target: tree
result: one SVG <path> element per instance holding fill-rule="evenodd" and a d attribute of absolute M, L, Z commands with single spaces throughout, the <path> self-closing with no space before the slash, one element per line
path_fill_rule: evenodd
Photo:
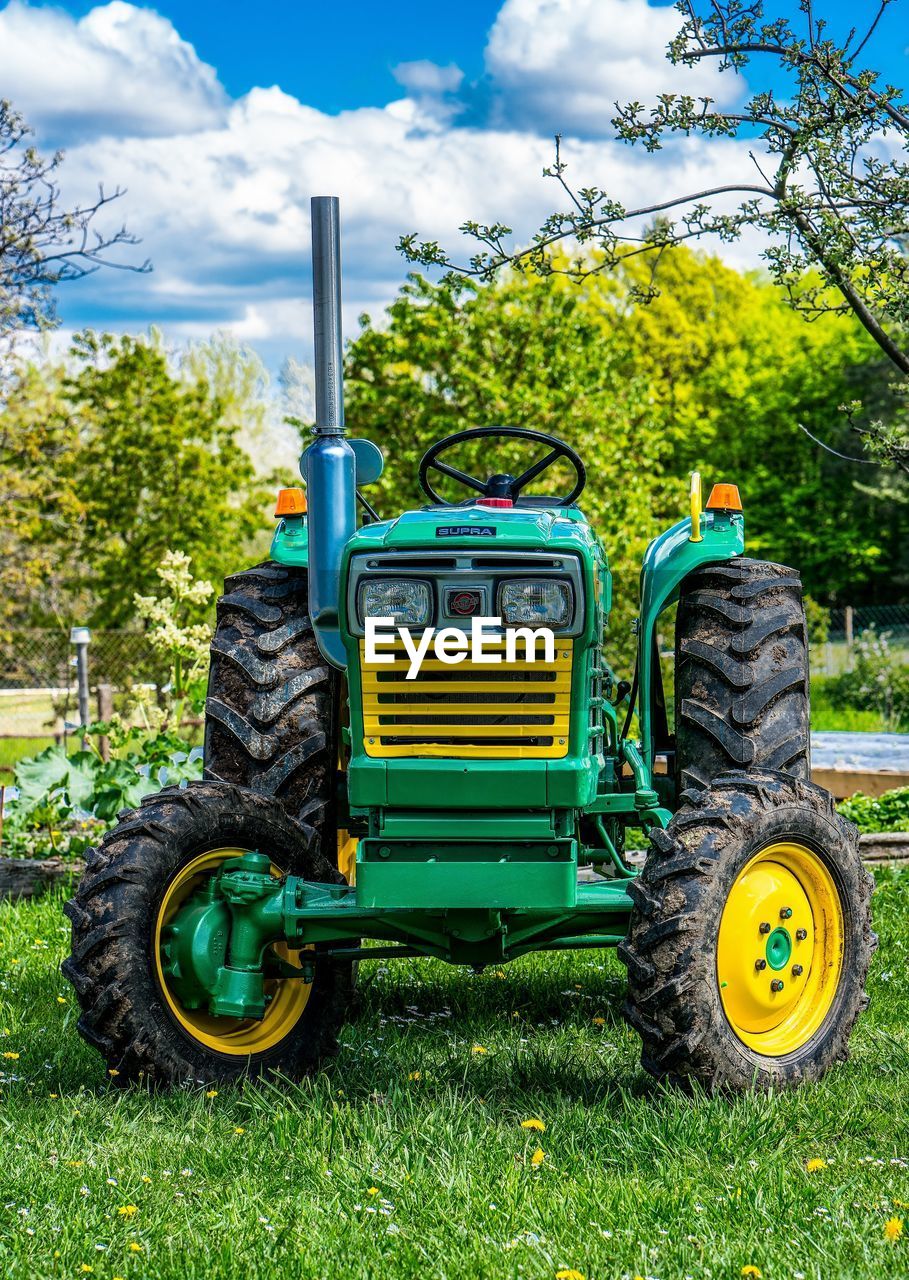
<path fill-rule="evenodd" d="M 909 512 L 897 503 L 881 503 L 855 489 L 853 468 L 819 451 L 795 427 L 801 420 L 815 433 L 836 422 L 833 439 L 848 438 L 848 425 L 835 414 L 838 402 L 865 389 L 867 363 L 876 347 L 852 317 L 829 315 L 806 327 L 770 285 L 679 247 L 665 252 L 661 294 L 645 307 L 636 300 L 649 269 L 635 258 L 608 275 L 572 282 L 559 273 L 508 273 L 490 286 L 433 284 L 412 276 L 380 326 L 364 318 L 361 334 L 349 347 L 345 372 L 348 422 L 383 446 L 389 459 L 373 500 L 379 511 L 421 501 L 416 479 L 419 457 L 433 439 L 468 426 L 503 423 L 548 429 L 576 447 L 587 463 L 589 480 L 581 505 L 603 537 L 617 581 L 610 642 L 611 652 L 628 657 L 641 557 L 651 537 L 684 514 L 688 469 L 701 468 L 706 480 L 738 480 L 744 493 L 751 551 L 801 565 L 809 589 L 827 601 L 867 599 L 908 575 Z M 520 447 L 480 444 L 451 460 L 476 474 L 515 466 Z M 550 477 L 548 491 L 559 492 L 559 477 Z"/>
<path fill-rule="evenodd" d="M 0 498 L 16 516 L 6 524 L 0 583 L 16 589 L 4 592 L 9 620 L 25 626 L 75 620 L 105 627 L 125 626 L 133 616 L 133 594 L 152 595 L 162 557 L 171 549 L 191 555 L 198 575 L 218 582 L 246 556 L 255 554 L 252 544 L 266 532 L 265 507 L 270 491 L 256 478 L 251 460 L 238 443 L 241 415 L 235 395 L 225 404 L 200 374 L 186 375 L 170 368 L 160 342 L 84 334 L 75 340 L 69 370 L 25 365 L 11 380 L 0 425 Z"/>
<path fill-rule="evenodd" d="M 551 213 L 526 249 L 514 249 L 508 225 L 467 223 L 462 229 L 479 243 L 479 251 L 459 268 L 438 244 L 404 236 L 400 246 L 409 259 L 489 280 L 504 264 L 545 273 L 554 269 L 553 247 L 573 240 L 578 250 L 556 268 L 580 278 L 592 271 L 612 270 L 633 257 L 646 257 L 652 270 L 638 282 L 638 296 L 645 300 L 657 295 L 657 269 L 667 246 L 711 236 L 728 243 L 749 227 L 761 229 L 769 243 L 763 254 L 771 275 L 796 309 L 811 317 L 832 311 L 851 311 L 902 378 L 909 375 L 909 267 L 905 253 L 909 226 L 909 98 L 861 61 L 869 42 L 893 0 L 881 0 L 872 21 L 840 42 L 829 37 L 825 20 L 814 16 L 812 0 L 800 0 L 801 23 L 766 16 L 763 0 L 680 0 L 683 26 L 667 52 L 671 63 L 686 65 L 712 61 L 724 72 L 764 75 L 761 85 L 740 110 L 718 110 L 713 100 L 666 92 L 651 109 L 638 102 L 620 105 L 612 122 L 618 138 L 656 153 L 670 137 L 693 136 L 748 140 L 754 167 L 754 181 L 737 181 L 704 190 L 678 193 L 645 208 L 629 209 L 610 192 L 595 186 L 578 189 L 571 185 L 558 138 L 554 165 L 545 172 L 557 181 L 568 201 L 567 210 Z M 853 424 L 882 457 L 909 471 L 909 434 L 862 421 L 853 413 Z M 771 87 L 774 75 L 783 75 L 787 89 L 779 94 Z M 648 219 L 640 236 L 631 235 L 628 223 Z M 809 288 L 804 285 L 809 268 L 815 274 Z"/>
<path fill-rule="evenodd" d="M 43 158 L 28 141 L 32 131 L 8 101 L 0 99 L 0 344 L 19 329 L 45 329 L 55 323 L 53 291 L 58 284 L 82 278 L 104 266 L 143 271 L 151 270 L 148 262 L 133 268 L 109 253 L 119 246 L 139 243 L 124 227 L 105 234 L 94 225 L 97 215 L 124 194 L 120 188 L 108 193 L 100 186 L 96 200 L 62 209 L 58 174 L 64 158 L 59 150 L 49 159 Z"/>

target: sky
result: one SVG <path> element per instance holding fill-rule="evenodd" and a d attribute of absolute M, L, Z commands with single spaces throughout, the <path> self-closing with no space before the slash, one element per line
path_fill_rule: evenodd
<path fill-rule="evenodd" d="M 413 231 L 455 250 L 461 243 L 457 228 L 464 219 L 507 221 L 525 242 L 545 214 L 561 203 L 553 182 L 542 177 L 558 130 L 576 184 L 598 184 L 631 207 L 663 195 L 751 176 L 746 142 L 681 140 L 653 157 L 614 141 L 609 124 L 615 99 L 651 101 L 661 91 L 708 93 L 725 106 L 744 99 L 748 82 L 710 67 L 673 68 L 664 51 L 681 20 L 671 5 L 640 0 L 459 0 L 458 4 L 337 0 L 330 4 L 182 0 L 150 6 L 124 2 L 51 4 L 0 1 L 0 90 L 33 124 L 41 149 L 65 148 L 64 199 L 88 199 L 99 184 L 127 189 L 108 215 L 108 228 L 123 221 L 143 242 L 130 259 L 151 258 L 153 273 L 103 272 L 59 292 L 63 336 L 84 326 L 136 331 L 155 323 L 177 342 L 225 329 L 256 348 L 273 370 L 289 355 L 306 360 L 311 350 L 308 209 L 312 193 L 341 196 L 346 333 L 352 337 L 361 311 L 377 314 L 390 302 L 409 268 L 394 247 L 400 234 Z M 903 0 L 888 11 L 866 59 L 899 85 L 909 80 L 909 4 Z M 866 0 L 814 0 L 837 33 L 869 20 L 878 6 Z M 757 263 L 761 245 L 753 238 L 722 252 L 738 266 Z M 781 3 L 799 21 L 796 0 Z"/>

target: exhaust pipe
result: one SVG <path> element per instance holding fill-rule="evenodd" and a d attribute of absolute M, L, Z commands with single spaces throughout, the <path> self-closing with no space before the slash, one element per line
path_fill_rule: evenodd
<path fill-rule="evenodd" d="M 344 547 L 356 529 L 356 455 L 344 433 L 339 198 L 320 196 L 311 198 L 312 252 L 316 412 L 313 443 L 304 451 L 299 464 L 307 489 L 309 552 L 308 575 L 309 610 L 319 650 L 329 663 L 343 671 L 348 662 L 339 629 L 341 563 Z"/>

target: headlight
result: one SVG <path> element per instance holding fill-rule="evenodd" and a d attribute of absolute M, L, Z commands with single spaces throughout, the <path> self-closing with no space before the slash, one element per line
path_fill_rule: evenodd
<path fill-rule="evenodd" d="M 431 614 L 431 601 L 428 583 L 385 579 L 368 581 L 360 584 L 358 596 L 358 604 L 361 623 L 368 617 L 391 617 L 397 625 L 412 626 L 424 626 L 429 623 Z"/>
<path fill-rule="evenodd" d="M 573 602 L 572 588 L 568 582 L 540 579 L 514 580 L 500 584 L 498 595 L 498 612 L 506 624 L 534 624 L 559 628 L 568 625 L 571 618 Z"/>

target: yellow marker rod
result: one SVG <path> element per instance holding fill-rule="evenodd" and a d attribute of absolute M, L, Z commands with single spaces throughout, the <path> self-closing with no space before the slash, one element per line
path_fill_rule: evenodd
<path fill-rule="evenodd" d="M 703 507 L 701 476 L 699 472 L 694 471 L 691 475 L 690 494 L 691 528 L 690 541 L 699 542 L 703 540 L 700 527 L 700 523 Z"/>

